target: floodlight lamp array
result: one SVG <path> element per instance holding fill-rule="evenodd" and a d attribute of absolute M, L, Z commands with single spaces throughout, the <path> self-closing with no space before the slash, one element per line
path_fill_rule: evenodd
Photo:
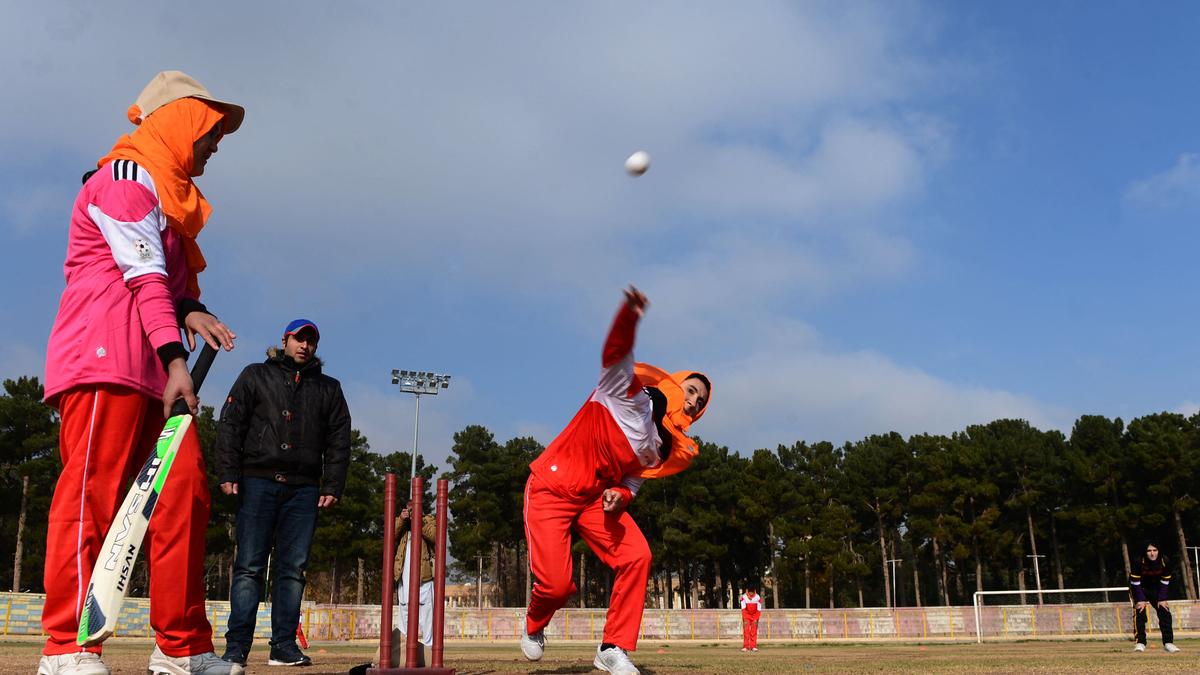
<path fill-rule="evenodd" d="M 423 371 L 415 371 L 392 369 L 392 383 L 399 385 L 402 392 L 418 394 L 437 394 L 439 390 L 448 388 L 451 377 L 450 375 Z"/>

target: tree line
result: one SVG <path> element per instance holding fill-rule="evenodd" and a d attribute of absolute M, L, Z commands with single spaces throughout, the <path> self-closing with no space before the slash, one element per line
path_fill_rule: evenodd
<path fill-rule="evenodd" d="M 1069 434 L 1041 430 L 1022 420 L 998 420 L 946 435 L 884 433 L 841 445 L 803 441 L 740 453 L 703 441 L 692 468 L 668 479 L 647 481 L 629 508 L 649 540 L 654 556 L 649 603 L 665 607 L 728 607 L 743 584 L 758 584 L 770 607 L 826 607 L 946 605 L 970 604 L 973 591 L 1009 589 L 1050 589 L 1123 585 L 1146 540 L 1153 538 L 1171 558 L 1179 596 L 1196 598 L 1195 571 L 1187 554 L 1197 528 L 1197 499 L 1190 494 L 1200 475 L 1200 416 L 1162 412 L 1124 421 L 1091 415 L 1079 417 Z M 449 544 L 455 580 L 490 582 L 492 604 L 517 607 L 527 602 L 529 579 L 523 527 L 523 491 L 529 463 L 543 448 L 528 436 L 500 442 L 483 426 L 471 425 L 456 433 L 448 465 L 441 474 L 418 455 L 418 473 L 426 478 L 426 503 L 431 505 L 434 477 L 451 479 Z M 58 415 L 41 403 L 42 387 L 34 377 L 5 380 L 0 402 L 0 561 L 0 588 L 42 591 L 47 512 L 58 471 Z M 365 436 L 355 430 L 347 488 L 337 508 L 320 516 L 309 567 L 308 601 L 377 604 L 380 596 L 384 473 L 398 473 L 400 495 L 408 494 L 409 452 L 373 453 Z M 213 500 L 207 543 L 208 598 L 228 598 L 237 498 L 222 495 L 210 471 Z M 581 541 L 574 547 L 580 606 L 604 606 L 612 576 Z M 204 407 L 195 424 L 210 468 L 216 429 L 212 408 Z M 132 595 L 144 594 L 147 580 L 144 563 L 134 576 Z"/>

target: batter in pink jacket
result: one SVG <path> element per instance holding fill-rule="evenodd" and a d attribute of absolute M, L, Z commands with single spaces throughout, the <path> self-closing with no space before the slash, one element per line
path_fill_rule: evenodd
<path fill-rule="evenodd" d="M 213 346 L 232 350 L 234 334 L 199 302 L 197 275 L 206 264 L 195 239 L 212 210 L 192 179 L 203 174 L 222 137 L 237 130 L 245 114 L 241 107 L 215 99 L 199 83 L 177 70 L 157 74 L 127 113 L 138 129 L 120 139 L 85 177 L 71 214 L 64 274 L 66 283 L 47 347 L 45 401 L 61 412 L 60 451 L 63 464 L 50 509 L 45 562 L 46 597 L 41 620 L 47 636 L 38 675 L 106 675 L 99 645 L 82 652 L 76 644 L 79 618 L 91 572 L 131 476 L 145 463 L 173 403 L 182 397 L 194 411 L 198 404 L 187 368 L 181 327 L 193 349 L 197 335 Z M 148 665 L 151 673 L 199 673 L 233 675 L 244 669 L 215 657 L 204 601 L 204 539 L 209 513 L 209 496 L 204 463 L 194 434 L 187 435 L 171 468 L 170 489 L 163 491 L 144 543 L 149 572 L 150 622 L 157 640 Z"/>
<path fill-rule="evenodd" d="M 703 374 L 687 371 L 673 375 L 634 361 L 633 352 L 637 324 L 647 304 L 644 294 L 630 286 L 604 344 L 599 384 L 571 422 L 532 464 L 524 498 L 525 524 L 532 572 L 535 577 L 521 645 L 526 658 L 536 661 L 543 657 L 545 627 L 576 589 L 572 579 L 571 530 L 576 531 L 615 574 L 603 635 L 593 665 L 603 671 L 626 674 L 639 673 L 626 654 L 636 649 L 652 555 L 645 538 L 626 509 L 646 477 L 662 476 L 686 468 L 695 452 L 695 443 L 683 434 L 690 423 L 702 415 L 710 395 L 710 383 Z"/>

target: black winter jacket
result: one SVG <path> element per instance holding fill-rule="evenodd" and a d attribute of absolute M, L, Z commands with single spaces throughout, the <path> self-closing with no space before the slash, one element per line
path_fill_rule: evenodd
<path fill-rule="evenodd" d="M 350 454 L 351 418 L 339 381 L 323 374 L 320 360 L 316 358 L 300 367 L 279 349 L 273 347 L 267 351 L 268 357 L 265 362 L 247 366 L 237 378 L 221 411 L 216 448 L 219 481 L 238 483 L 243 476 L 263 477 L 290 484 L 320 485 L 320 494 L 340 497 L 344 487 Z"/>

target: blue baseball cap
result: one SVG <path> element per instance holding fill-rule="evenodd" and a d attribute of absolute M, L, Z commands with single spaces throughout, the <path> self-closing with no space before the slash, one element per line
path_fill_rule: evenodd
<path fill-rule="evenodd" d="M 307 328 L 311 328 L 319 341 L 320 335 L 319 330 L 314 322 L 306 319 L 296 319 L 288 324 L 283 335 L 285 338 L 290 335 L 294 335 Z"/>

